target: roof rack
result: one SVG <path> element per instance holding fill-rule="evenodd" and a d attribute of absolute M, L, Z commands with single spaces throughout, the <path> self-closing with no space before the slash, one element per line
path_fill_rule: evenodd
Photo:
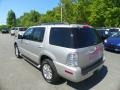
<path fill-rule="evenodd" d="M 66 25 L 67 24 L 68 26 L 68 23 L 66 22 L 52 22 L 48 23 L 43 23 L 40 25 Z"/>

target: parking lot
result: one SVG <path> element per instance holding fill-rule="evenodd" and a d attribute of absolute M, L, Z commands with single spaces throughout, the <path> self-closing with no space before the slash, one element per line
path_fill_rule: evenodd
<path fill-rule="evenodd" d="M 54 85 L 47 83 L 43 78 L 40 71 L 24 60 L 22 59 L 17 59 L 14 54 L 14 49 L 13 45 L 14 41 L 14 36 L 10 36 L 9 34 L 0 34 L 0 90 L 49 90 L 88 90 L 120 90 L 120 53 L 118 53 L 107 51 L 103 52 L 105 53 L 106 60 L 104 66 L 100 72 L 94 75 L 90 78 L 86 80 L 79 83 L 74 83 L 69 81 L 63 80 L 62 80 Z"/>

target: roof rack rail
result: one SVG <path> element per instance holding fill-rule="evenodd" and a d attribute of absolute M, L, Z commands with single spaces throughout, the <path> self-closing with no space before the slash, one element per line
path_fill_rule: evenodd
<path fill-rule="evenodd" d="M 52 22 L 48 23 L 43 23 L 40 25 L 66 25 L 67 24 L 68 26 L 68 23 L 66 22 Z"/>

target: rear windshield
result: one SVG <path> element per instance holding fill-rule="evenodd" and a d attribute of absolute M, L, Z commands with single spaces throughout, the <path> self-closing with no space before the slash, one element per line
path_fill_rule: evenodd
<path fill-rule="evenodd" d="M 19 28 L 19 31 L 25 31 L 27 29 L 25 28 Z"/>
<path fill-rule="evenodd" d="M 54 45 L 59 46 L 70 48 L 81 48 L 90 46 L 95 45 L 101 43 L 101 40 L 96 30 L 92 28 L 51 28 L 50 37 L 50 44 Z"/>

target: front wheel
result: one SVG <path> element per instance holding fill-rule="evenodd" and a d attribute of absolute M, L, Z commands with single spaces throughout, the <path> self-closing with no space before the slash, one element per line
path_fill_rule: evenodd
<path fill-rule="evenodd" d="M 20 54 L 19 50 L 17 45 L 15 45 L 15 54 L 17 58 L 20 58 L 21 57 Z"/>
<path fill-rule="evenodd" d="M 59 76 L 57 73 L 56 69 L 53 63 L 50 59 L 47 59 L 43 60 L 42 66 L 41 71 L 42 69 L 42 74 L 45 80 L 49 83 L 54 83 L 58 81 L 60 77 Z"/>

